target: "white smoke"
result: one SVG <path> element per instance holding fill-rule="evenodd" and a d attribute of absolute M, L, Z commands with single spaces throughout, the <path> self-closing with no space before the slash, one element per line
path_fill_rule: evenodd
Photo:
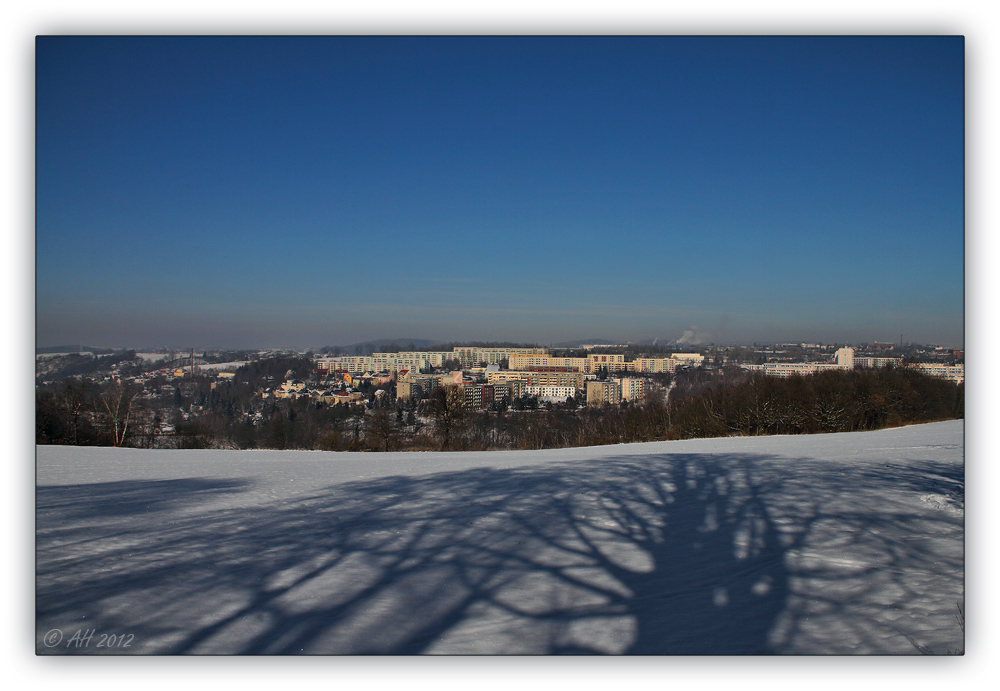
<path fill-rule="evenodd" d="M 706 343 L 710 336 L 710 334 L 704 333 L 700 333 L 697 326 L 693 326 L 684 331 L 682 336 L 675 341 L 675 345 L 698 345 Z"/>

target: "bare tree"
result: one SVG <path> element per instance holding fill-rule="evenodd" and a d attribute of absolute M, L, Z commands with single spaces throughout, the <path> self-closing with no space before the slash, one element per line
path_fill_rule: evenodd
<path fill-rule="evenodd" d="M 112 436 L 114 446 L 124 446 L 132 416 L 132 404 L 138 392 L 132 385 L 115 380 L 97 397 L 105 414 L 105 421 L 109 432 Z"/>
<path fill-rule="evenodd" d="M 441 450 L 447 449 L 451 444 L 453 433 L 465 415 L 465 400 L 463 387 L 459 385 L 446 385 L 434 389 L 428 401 L 429 410 L 434 420 L 436 433 L 440 436 L 442 441 Z"/>
<path fill-rule="evenodd" d="M 398 439 L 398 434 L 390 413 L 386 408 L 375 408 L 368 418 L 365 425 L 365 435 L 378 442 L 378 447 L 382 450 L 388 452 L 394 447 Z"/>
<path fill-rule="evenodd" d="M 72 437 L 72 442 L 75 446 L 78 442 L 78 434 L 81 418 L 92 404 L 94 385 L 87 379 L 76 381 L 69 379 L 61 396 L 62 404 L 65 410 Z"/>

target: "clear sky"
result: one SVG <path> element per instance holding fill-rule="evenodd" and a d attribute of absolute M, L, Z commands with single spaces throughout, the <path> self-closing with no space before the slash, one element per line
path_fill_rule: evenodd
<path fill-rule="evenodd" d="M 731 343 L 909 341 L 963 346 L 964 46 L 962 37 L 756 38 L 657 37 L 439 38 L 39 37 L 36 44 L 36 330 L 37 345 L 242 347 L 335 345 L 380 338 L 554 342 L 583 338 Z"/>

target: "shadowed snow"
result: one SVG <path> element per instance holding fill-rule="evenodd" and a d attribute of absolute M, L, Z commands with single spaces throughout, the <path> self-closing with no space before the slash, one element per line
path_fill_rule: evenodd
<path fill-rule="evenodd" d="M 307 452 L 159 451 L 38 446 L 37 469 L 37 650 L 41 653 L 527 653 L 744 654 L 943 653 L 965 646 L 955 615 L 963 596 L 964 478 L 961 420 L 877 432 L 793 437 L 717 439 L 528 452 L 359 454 Z M 44 644 L 50 630 L 98 630 L 88 647 Z M 101 634 L 132 635 L 130 648 L 96 649 Z"/>

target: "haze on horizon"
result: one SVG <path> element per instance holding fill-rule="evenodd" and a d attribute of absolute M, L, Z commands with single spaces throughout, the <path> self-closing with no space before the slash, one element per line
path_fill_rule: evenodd
<path fill-rule="evenodd" d="M 623 341 L 683 339 L 686 331 L 705 343 L 899 341 L 964 346 L 964 39 L 943 37 L 41 37 L 36 43 L 36 345 L 75 344 L 119 346 L 288 347 L 339 345 L 385 338 L 558 342 L 601 335 Z"/>

